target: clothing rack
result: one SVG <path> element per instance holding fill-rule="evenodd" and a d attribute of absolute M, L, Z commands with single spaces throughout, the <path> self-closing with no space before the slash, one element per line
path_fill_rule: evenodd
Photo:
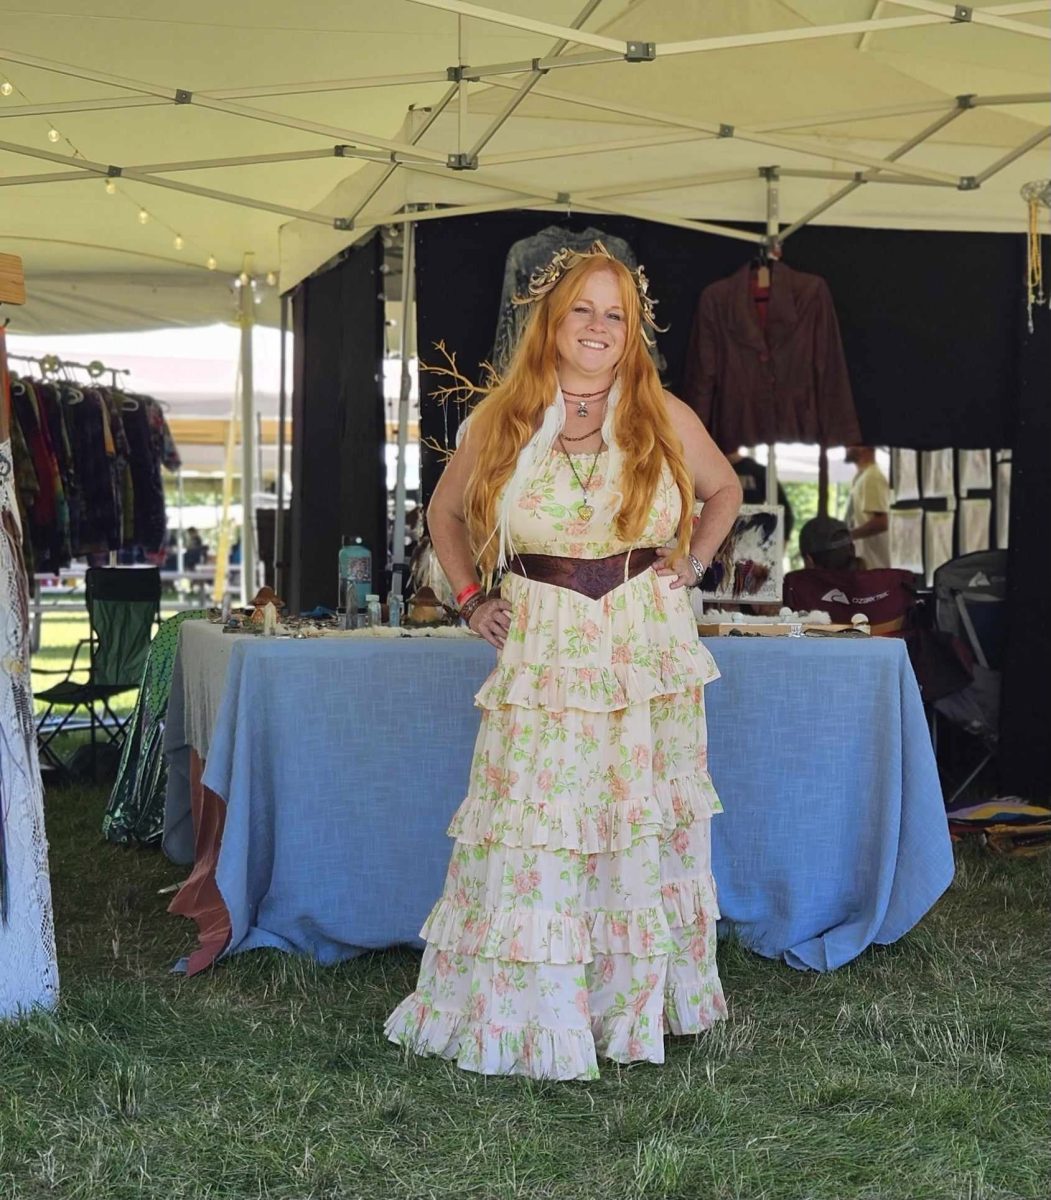
<path fill-rule="evenodd" d="M 108 367 L 98 359 L 86 364 L 63 359 L 55 355 L 32 356 L 9 353 L 7 359 L 34 364 L 38 368 L 43 376 L 56 376 L 65 370 L 84 370 L 92 380 L 100 379 L 105 374 L 111 375 L 111 385 L 115 390 L 118 386 L 117 375 L 129 376 L 132 372 L 128 369 Z"/>

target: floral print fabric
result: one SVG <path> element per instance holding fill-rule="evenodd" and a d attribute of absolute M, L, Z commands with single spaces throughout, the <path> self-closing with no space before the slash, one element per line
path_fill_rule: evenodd
<path fill-rule="evenodd" d="M 700 1033 L 726 1014 L 715 958 L 716 895 L 710 867 L 710 818 L 721 807 L 708 774 L 703 689 L 719 672 L 700 641 L 687 593 L 649 569 L 596 600 L 557 586 L 508 574 L 501 589 L 512 608 L 511 631 L 496 667 L 475 698 L 483 714 L 466 797 L 449 827 L 455 843 L 444 890 L 420 933 L 427 941 L 416 989 L 387 1020 L 388 1037 L 419 1052 L 442 1055 L 473 1071 L 557 1079 L 595 1079 L 598 1054 L 620 1062 L 664 1062 L 664 1035 Z M 540 468 L 511 517 L 516 551 L 599 558 L 630 549 L 607 524 L 579 519 L 580 489 L 563 454 L 555 452 Z M 679 515 L 679 495 L 666 471 L 639 546 L 659 546 L 673 538 Z M 590 493 L 601 502 L 607 485 L 600 458 Z M 590 456 L 580 456 L 578 475 L 591 467 Z"/>

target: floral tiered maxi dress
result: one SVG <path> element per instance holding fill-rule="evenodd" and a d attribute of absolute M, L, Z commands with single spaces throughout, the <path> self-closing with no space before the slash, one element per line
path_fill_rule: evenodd
<path fill-rule="evenodd" d="M 708 774 L 703 689 L 719 672 L 698 636 L 688 594 L 649 568 L 598 599 L 514 574 L 505 575 L 501 592 L 512 608 L 510 632 L 496 667 L 475 697 L 483 713 L 466 797 L 449 827 L 455 842 L 444 890 L 420 933 L 427 941 L 416 988 L 387 1019 L 388 1037 L 419 1052 L 441 1055 L 472 1071 L 561 1079 L 596 1078 L 598 1053 L 619 1062 L 664 1062 L 664 1034 L 696 1034 L 726 1015 L 715 955 L 716 894 L 710 867 L 710 817 L 722 809 Z M 582 495 L 564 454 L 547 456 L 514 506 L 510 527 L 516 551 L 599 559 L 631 549 L 597 516 L 586 523 L 576 514 Z M 662 546 L 675 536 L 681 500 L 666 469 L 638 547 Z M 594 498 L 604 494 L 605 451 L 589 491 Z M 579 456 L 578 475 L 591 467 L 591 456 Z"/>

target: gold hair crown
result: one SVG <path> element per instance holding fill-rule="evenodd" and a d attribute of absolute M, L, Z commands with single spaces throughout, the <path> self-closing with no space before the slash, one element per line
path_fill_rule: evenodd
<path fill-rule="evenodd" d="M 520 305 L 535 303 L 551 292 L 565 274 L 588 258 L 603 257 L 612 261 L 618 261 L 601 241 L 596 240 L 586 251 L 577 251 L 564 247 L 556 252 L 549 263 L 535 270 L 530 277 L 527 296 L 513 296 L 513 304 Z M 642 317 L 641 328 L 644 341 L 651 347 L 656 342 L 648 331 L 665 332 L 656 322 L 654 309 L 657 302 L 649 295 L 649 282 L 641 265 L 634 269 L 627 268 L 632 276 L 639 299 Z"/>

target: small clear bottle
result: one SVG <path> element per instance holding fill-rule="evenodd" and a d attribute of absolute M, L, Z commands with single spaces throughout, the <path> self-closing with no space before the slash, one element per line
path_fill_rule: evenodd
<path fill-rule="evenodd" d="M 403 600 L 401 594 L 392 590 L 388 597 L 388 625 L 392 628 L 398 628 L 402 625 L 403 611 Z"/>
<path fill-rule="evenodd" d="M 366 626 L 374 628 L 382 626 L 382 615 L 380 599 L 378 595 L 374 593 L 368 593 L 365 598 L 366 622 Z"/>

